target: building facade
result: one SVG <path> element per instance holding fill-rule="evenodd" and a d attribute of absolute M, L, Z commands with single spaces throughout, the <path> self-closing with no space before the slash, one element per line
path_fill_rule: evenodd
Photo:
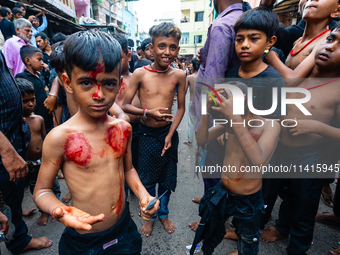
<path fill-rule="evenodd" d="M 207 38 L 207 34 L 209 26 L 209 19 L 212 9 L 209 5 L 211 0 L 181 0 L 181 13 L 180 28 L 182 33 L 182 37 L 180 43 L 181 48 L 179 54 L 183 57 L 190 59 L 196 56 L 199 49 L 203 47 L 205 42 Z"/>

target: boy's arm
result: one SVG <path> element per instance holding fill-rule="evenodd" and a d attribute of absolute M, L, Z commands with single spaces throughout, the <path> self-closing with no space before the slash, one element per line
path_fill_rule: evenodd
<path fill-rule="evenodd" d="M 173 135 L 180 123 L 184 115 L 185 111 L 185 93 L 186 79 L 186 75 L 185 73 L 181 71 L 177 71 L 176 73 L 178 77 L 177 95 L 177 99 L 178 107 L 168 134 L 165 139 L 165 143 L 161 156 L 163 156 L 167 150 L 171 147 L 171 140 Z"/>
<path fill-rule="evenodd" d="M 47 213 L 51 214 L 54 219 L 63 223 L 67 227 L 78 229 L 91 230 L 92 228 L 91 224 L 104 220 L 105 216 L 102 214 L 96 216 L 92 216 L 72 206 L 65 206 L 62 202 L 57 199 L 52 190 L 54 180 L 59 170 L 63 164 L 63 147 L 64 139 L 62 130 L 55 128 L 46 136 L 43 147 L 42 163 L 39 172 L 33 196 L 33 200 L 40 209 Z"/>
<path fill-rule="evenodd" d="M 60 87 L 59 82 L 58 75 L 53 81 L 51 88 L 51 89 L 48 96 L 44 102 L 44 104 L 45 108 L 49 110 L 49 114 L 50 113 L 56 109 L 57 109 L 58 92 Z"/>
<path fill-rule="evenodd" d="M 276 121 L 272 121 L 272 126 L 268 127 L 268 125 L 265 126 L 259 139 L 257 143 L 245 125 L 235 125 L 232 127 L 234 132 L 247 159 L 251 165 L 259 166 L 265 163 L 270 157 L 274 151 L 276 147 L 278 140 L 280 132 L 280 125 Z M 216 110 L 224 114 L 227 119 L 231 120 L 235 123 L 241 123 L 245 121 L 240 115 L 233 115 L 233 97 L 230 91 L 226 90 L 229 99 L 227 99 L 221 95 L 220 96 L 222 102 L 222 106 L 218 100 L 217 103 L 220 107 L 212 107 L 212 109 Z"/>
<path fill-rule="evenodd" d="M 15 149 L 5 135 L 1 132 L 0 133 L 0 152 L 1 158 L 3 165 L 8 173 L 10 177 L 10 181 L 16 181 L 16 182 L 20 181 L 26 176 L 28 172 L 28 168 L 26 163 L 22 157 L 17 153 Z"/>
<path fill-rule="evenodd" d="M 128 185 L 132 191 L 140 201 L 141 214 L 144 220 L 150 220 L 157 211 L 158 211 L 159 207 L 159 201 L 157 202 L 153 208 L 148 211 L 145 211 L 145 210 L 147 206 L 154 197 L 150 196 L 149 194 L 141 182 L 136 170 L 135 169 L 132 164 L 132 160 L 131 147 L 132 137 L 130 132 L 130 136 L 128 140 L 127 148 L 126 153 L 124 157 L 124 162 L 125 180 Z M 130 128 L 131 130 L 131 125 Z"/>
<path fill-rule="evenodd" d="M 247 159 L 251 165 L 257 166 L 261 166 L 267 162 L 270 158 L 274 151 L 277 145 L 279 137 L 280 131 L 280 126 L 278 122 L 274 121 L 269 125 L 267 124 L 264 128 L 260 137 L 257 143 L 254 138 L 250 133 L 247 127 L 241 126 L 234 126 L 233 130 Z M 239 115 L 239 119 L 238 117 L 233 118 L 233 122 L 242 122 L 243 120 Z"/>
<path fill-rule="evenodd" d="M 185 94 L 187 94 L 188 89 L 190 85 L 190 83 L 191 75 L 187 77 L 186 76 L 186 81 Z"/>
<path fill-rule="evenodd" d="M 41 120 L 41 133 L 43 140 L 45 139 L 46 135 L 46 130 L 44 120 L 41 116 L 40 122 Z"/>
<path fill-rule="evenodd" d="M 128 122 L 130 122 L 130 119 L 128 115 L 124 113 L 124 112 L 118 104 L 114 103 L 110 109 L 109 112 L 118 119 L 120 119 L 124 120 Z"/>
<path fill-rule="evenodd" d="M 296 86 L 300 83 L 302 78 L 305 78 L 309 76 L 311 72 L 315 65 L 315 54 L 317 50 L 323 41 L 324 40 L 319 40 L 314 47 L 313 50 L 310 55 L 303 60 L 294 70 L 288 67 L 281 61 L 276 53 L 272 51 L 270 51 L 266 54 L 265 59 L 268 64 L 272 66 L 278 71 L 280 72 L 284 79 L 285 78 L 296 78 L 299 80 L 295 81 L 286 80 L 286 86 L 292 87 Z"/>
<path fill-rule="evenodd" d="M 306 119 L 304 120 L 297 120 L 297 124 L 298 123 L 296 127 L 289 128 L 289 132 L 293 135 L 291 136 L 297 136 L 305 134 L 314 133 L 332 141 L 340 142 L 340 128 L 333 127 L 319 121 Z M 340 105 L 338 105 L 336 110 L 337 120 L 339 124 L 340 118 Z M 295 122 L 288 122 L 288 125 L 295 125 Z"/>
<path fill-rule="evenodd" d="M 210 115 L 204 115 L 203 115 L 199 124 L 196 136 L 197 142 L 197 143 L 202 145 L 206 144 L 212 140 L 219 137 L 221 135 L 226 132 L 225 128 L 221 125 L 218 125 L 209 129 L 210 119 Z M 213 101 L 210 96 L 209 98 L 208 96 L 207 105 L 207 113 L 209 113 L 210 114 L 211 108 Z"/>
<path fill-rule="evenodd" d="M 47 19 L 45 15 L 45 13 L 43 10 L 42 15 L 43 15 L 42 20 L 43 20 L 42 25 L 37 28 L 38 33 L 39 32 L 42 32 L 47 28 L 48 24 Z"/>

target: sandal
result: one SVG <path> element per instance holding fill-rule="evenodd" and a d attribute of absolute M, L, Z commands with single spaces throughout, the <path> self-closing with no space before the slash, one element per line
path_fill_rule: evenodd
<path fill-rule="evenodd" d="M 184 144 L 190 146 L 192 146 L 192 143 L 188 141 L 185 141 Z"/>
<path fill-rule="evenodd" d="M 334 195 L 333 194 L 329 194 L 323 191 L 322 190 L 321 199 L 326 206 L 333 208 L 334 199 Z"/>
<path fill-rule="evenodd" d="M 324 212 L 318 212 L 315 218 L 315 221 L 320 223 L 335 226 L 340 227 L 340 217 L 335 216 L 334 213 Z M 336 219 L 337 218 L 339 219 Z"/>
<path fill-rule="evenodd" d="M 337 248 L 332 250 L 331 250 L 327 253 L 330 255 L 340 255 L 340 247 Z"/>

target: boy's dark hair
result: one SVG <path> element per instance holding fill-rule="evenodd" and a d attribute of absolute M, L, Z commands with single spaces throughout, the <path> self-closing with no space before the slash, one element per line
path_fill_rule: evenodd
<path fill-rule="evenodd" d="M 22 13 L 22 10 L 18 7 L 14 7 L 12 10 L 13 15 L 14 15 L 18 13 Z"/>
<path fill-rule="evenodd" d="M 141 46 L 138 46 L 136 49 L 136 51 L 141 50 L 142 50 Z"/>
<path fill-rule="evenodd" d="M 121 62 L 122 56 L 122 51 L 121 47 L 117 41 L 109 34 L 101 31 L 97 29 L 92 29 L 94 30 L 82 31 L 73 34 L 67 38 L 65 42 L 63 51 L 65 55 L 65 68 L 68 75 L 71 80 L 71 74 L 74 67 L 75 66 L 85 71 L 91 71 L 96 69 L 98 63 L 103 63 L 105 69 L 105 73 L 111 73 L 118 65 L 120 78 L 122 71 L 122 66 Z"/>
<path fill-rule="evenodd" d="M 67 38 L 68 37 L 64 34 L 60 32 L 57 33 L 52 37 L 51 42 L 52 45 L 56 43 L 61 41 L 65 41 Z"/>
<path fill-rule="evenodd" d="M 151 37 L 152 36 L 152 32 L 156 25 L 153 25 L 149 30 L 149 36 Z"/>
<path fill-rule="evenodd" d="M 334 31 L 335 32 L 340 31 L 340 21 L 338 21 L 334 26 L 332 30 L 332 33 Z"/>
<path fill-rule="evenodd" d="M 149 65 L 153 62 L 147 59 L 141 59 L 137 61 L 136 62 L 134 67 L 134 71 L 135 70 L 138 68 Z"/>
<path fill-rule="evenodd" d="M 24 45 L 20 50 L 20 54 L 22 62 L 26 65 L 25 59 L 26 57 L 31 58 L 32 58 L 33 54 L 38 52 L 42 54 L 42 51 L 36 47 L 29 45 Z"/>
<path fill-rule="evenodd" d="M 197 71 L 199 70 L 199 67 L 196 56 L 195 58 L 193 58 L 191 62 L 192 62 L 193 68 L 196 72 Z"/>
<path fill-rule="evenodd" d="M 45 33 L 44 32 L 40 32 L 36 34 L 35 37 L 36 38 L 40 36 L 42 40 L 43 40 L 47 39 L 49 42 L 49 39 Z"/>
<path fill-rule="evenodd" d="M 64 42 L 62 41 L 57 43 L 52 46 L 52 52 L 50 56 L 50 61 L 49 63 L 51 67 L 55 69 L 57 73 L 61 73 L 64 72 L 65 68 L 65 56 L 63 50 L 64 46 Z"/>
<path fill-rule="evenodd" d="M 9 14 L 10 14 L 10 9 L 8 7 L 4 7 L 4 6 L 0 8 L 0 16 L 5 17 Z"/>
<path fill-rule="evenodd" d="M 32 82 L 28 81 L 27 79 L 21 78 L 15 78 L 16 83 L 18 86 L 20 90 L 22 96 L 26 96 L 24 95 L 26 94 L 30 95 L 35 94 L 34 86 L 33 86 Z"/>
<path fill-rule="evenodd" d="M 127 55 L 128 53 L 128 41 L 126 37 L 122 34 L 114 34 L 112 35 L 114 39 L 116 39 L 119 43 L 121 47 L 123 52 Z"/>
<path fill-rule="evenodd" d="M 185 61 L 186 63 L 186 58 L 182 57 L 181 56 L 180 62 L 181 62 Z"/>
<path fill-rule="evenodd" d="M 129 48 L 133 48 L 134 46 L 134 41 L 133 40 L 129 38 L 128 41 L 128 46 Z"/>
<path fill-rule="evenodd" d="M 26 11 L 26 5 L 22 3 L 17 1 L 16 3 L 15 1 L 15 7 L 21 8 L 21 7 L 25 8 Z"/>
<path fill-rule="evenodd" d="M 150 37 L 144 40 L 143 41 L 141 44 L 141 48 L 144 53 L 147 47 L 148 48 L 150 43 L 152 43 L 152 38 Z"/>
<path fill-rule="evenodd" d="M 234 29 L 236 33 L 241 29 L 251 29 L 258 30 L 264 32 L 267 36 L 267 40 L 268 40 L 273 36 L 275 35 L 279 28 L 279 19 L 277 14 L 271 10 L 265 7 L 261 6 L 260 6 L 245 12 L 239 17 L 234 26 Z"/>
<path fill-rule="evenodd" d="M 175 37 L 178 41 L 179 42 L 181 38 L 181 32 L 180 30 L 174 23 L 170 22 L 163 22 L 155 27 L 152 31 L 152 41 L 154 44 L 155 38 L 162 36 L 171 37 Z"/>

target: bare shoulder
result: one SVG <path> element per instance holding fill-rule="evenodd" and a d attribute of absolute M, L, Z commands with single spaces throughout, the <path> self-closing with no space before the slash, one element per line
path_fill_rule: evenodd
<path fill-rule="evenodd" d="M 70 129 L 66 128 L 66 125 L 62 124 L 52 129 L 47 135 L 44 141 L 44 148 L 45 147 L 46 147 L 45 145 L 47 145 L 56 149 L 63 146 L 66 138 L 67 132 Z"/>
<path fill-rule="evenodd" d="M 144 67 L 140 67 L 140 68 L 134 70 L 133 74 L 132 72 L 132 77 L 134 77 L 134 78 L 143 76 L 146 72 L 145 68 Z"/>
<path fill-rule="evenodd" d="M 174 68 L 171 67 L 172 70 L 174 75 L 180 79 L 185 79 L 186 77 L 186 75 L 184 71 L 180 69 Z"/>
<path fill-rule="evenodd" d="M 132 130 L 132 126 L 126 121 L 122 119 L 118 119 L 111 117 L 109 117 L 109 121 L 107 123 L 109 129 L 113 127 L 118 128 L 123 132 L 131 132 Z"/>

